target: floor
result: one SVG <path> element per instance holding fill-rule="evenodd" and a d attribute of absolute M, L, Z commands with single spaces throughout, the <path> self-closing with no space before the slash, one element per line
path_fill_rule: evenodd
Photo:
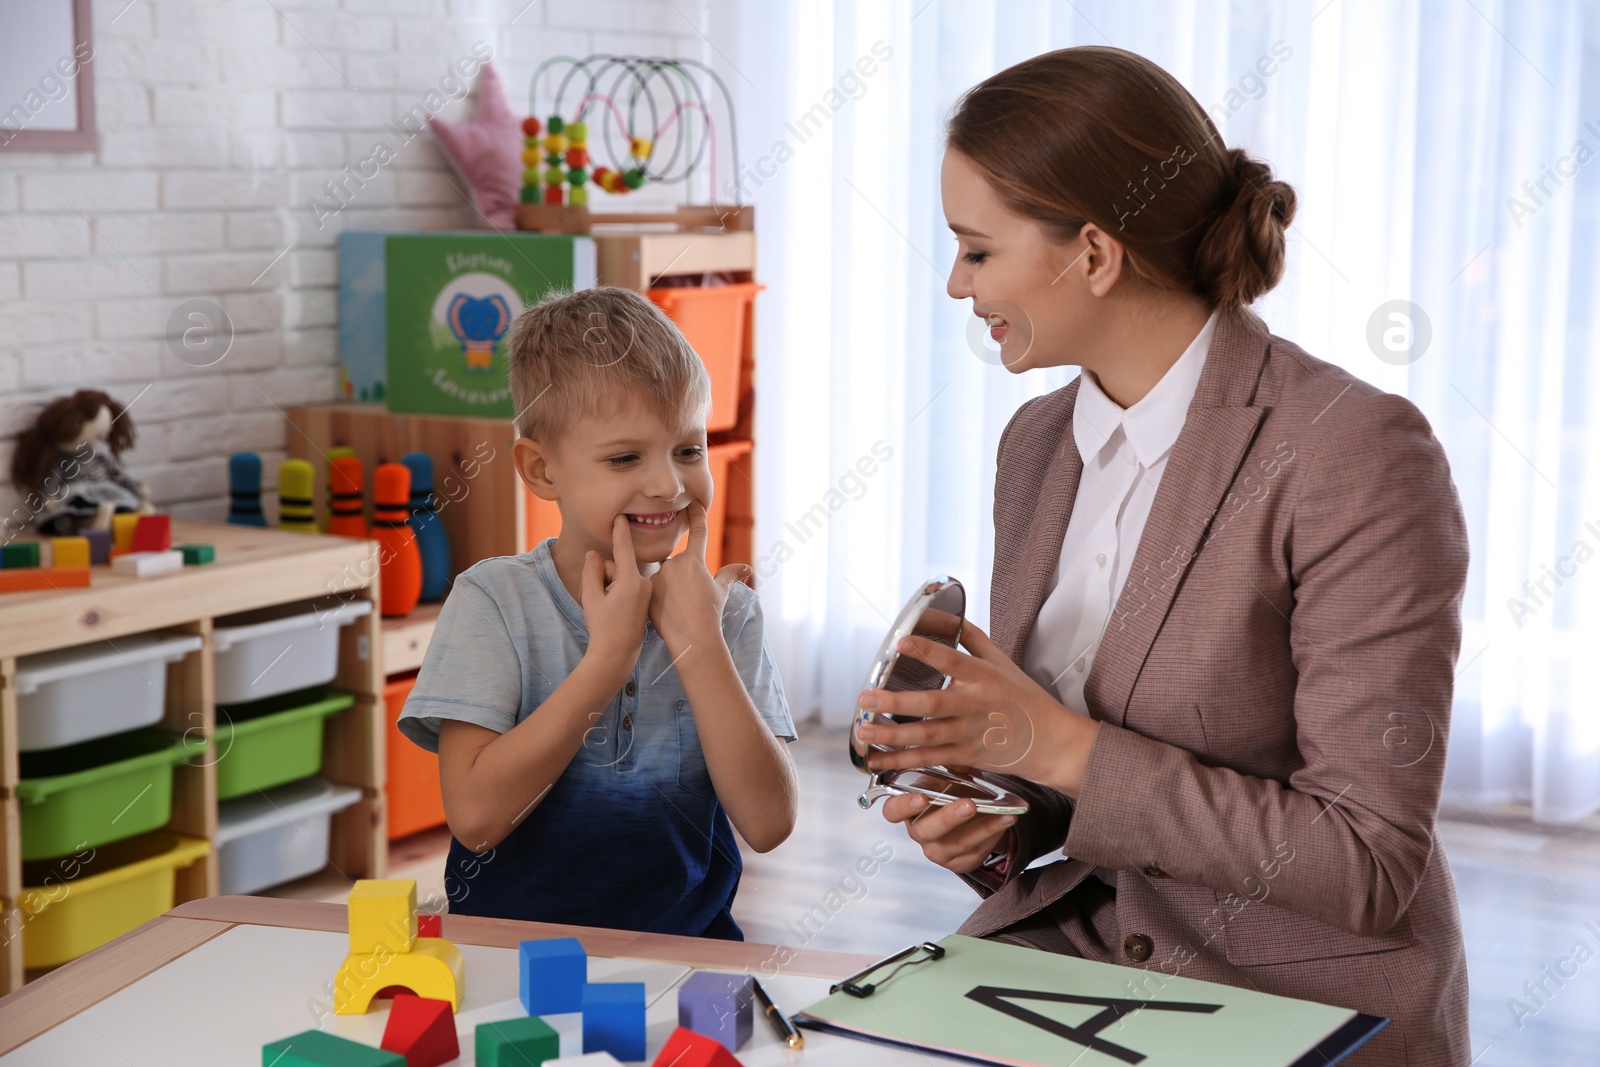
<path fill-rule="evenodd" d="M 1516 811 L 1488 813 L 1448 808 L 1439 830 L 1456 879 L 1470 963 L 1473 1067 L 1560 1064 L 1600 1064 L 1600 878 L 1600 835 L 1591 829 L 1538 827 Z M 793 747 L 805 799 L 798 826 L 788 842 L 766 856 L 745 852 L 745 872 L 734 912 L 748 940 L 885 955 L 918 941 L 938 938 L 956 929 L 978 900 L 962 881 L 926 861 L 900 828 L 882 820 L 881 806 L 864 812 L 853 803 L 864 779 L 846 761 L 844 733 L 812 729 Z M 443 900 L 442 861 L 449 835 L 441 829 L 396 842 L 391 858 L 391 877 L 418 879 L 420 900 Z M 270 891 L 272 895 L 343 901 L 348 882 L 330 872 Z"/>

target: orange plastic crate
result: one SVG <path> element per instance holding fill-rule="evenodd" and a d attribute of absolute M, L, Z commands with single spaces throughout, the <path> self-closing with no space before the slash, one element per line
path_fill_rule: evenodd
<path fill-rule="evenodd" d="M 707 542 L 706 561 L 708 569 L 714 573 L 723 565 L 724 534 L 726 525 L 732 464 L 751 453 L 754 443 L 745 439 L 711 444 L 708 449 L 708 459 L 715 489 L 711 506 L 707 515 Z M 524 551 L 530 550 L 547 537 L 559 535 L 561 523 L 559 508 L 555 502 L 544 500 L 525 490 L 526 526 L 526 540 Z M 687 550 L 688 538 L 686 533 L 674 549 L 675 553 Z M 729 560 L 728 562 L 754 562 L 750 560 Z"/>
<path fill-rule="evenodd" d="M 400 733 L 397 727 L 397 720 L 416 681 L 415 674 L 388 682 L 384 692 L 388 723 L 386 789 L 388 812 L 388 836 L 391 840 L 444 824 L 446 820 L 443 806 L 437 755 L 421 748 Z"/>
<path fill-rule="evenodd" d="M 755 294 L 765 286 L 752 282 L 719 285 L 657 288 L 648 290 L 648 296 L 672 319 L 707 367 L 712 383 L 712 405 L 707 424 L 708 431 L 713 433 L 734 428 L 737 423 L 740 398 L 750 384 L 743 381 L 743 367 L 747 328 Z"/>

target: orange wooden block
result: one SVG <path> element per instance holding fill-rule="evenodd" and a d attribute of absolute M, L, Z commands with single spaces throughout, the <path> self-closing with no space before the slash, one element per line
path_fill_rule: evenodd
<path fill-rule="evenodd" d="M 23 568 L 0 570 L 0 593 L 90 586 L 90 571 L 88 567 L 52 567 L 48 568 Z"/>

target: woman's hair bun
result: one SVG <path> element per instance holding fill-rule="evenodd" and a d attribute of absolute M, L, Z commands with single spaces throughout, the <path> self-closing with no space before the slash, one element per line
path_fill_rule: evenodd
<path fill-rule="evenodd" d="M 1194 273 L 1197 287 L 1212 303 L 1248 305 L 1275 286 L 1282 276 L 1285 260 L 1286 232 L 1295 215 L 1297 202 L 1293 187 L 1274 178 L 1269 165 L 1248 155 L 1243 149 L 1227 149 L 1226 160 L 1232 166 L 1233 196 L 1214 219 L 1197 249 Z"/>

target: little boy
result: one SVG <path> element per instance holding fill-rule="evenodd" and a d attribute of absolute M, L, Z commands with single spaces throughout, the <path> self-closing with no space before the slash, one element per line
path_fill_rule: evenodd
<path fill-rule="evenodd" d="M 797 786 L 786 744 L 796 736 L 753 590 L 738 580 L 749 568 L 731 564 L 712 576 L 705 565 L 705 510 L 712 497 L 705 429 L 711 383 L 701 361 L 663 312 L 631 289 L 600 287 L 550 296 L 518 317 L 509 340 L 510 380 L 516 415 L 515 465 L 530 491 L 559 505 L 562 532 L 521 555 L 485 559 L 456 577 L 398 726 L 413 742 L 439 753 L 444 804 L 452 836 L 445 879 L 451 912 L 742 940 L 730 910 L 742 867 L 733 828 L 758 852 L 770 851 L 789 836 L 796 818 Z M 689 550 L 669 556 L 686 530 Z"/>

